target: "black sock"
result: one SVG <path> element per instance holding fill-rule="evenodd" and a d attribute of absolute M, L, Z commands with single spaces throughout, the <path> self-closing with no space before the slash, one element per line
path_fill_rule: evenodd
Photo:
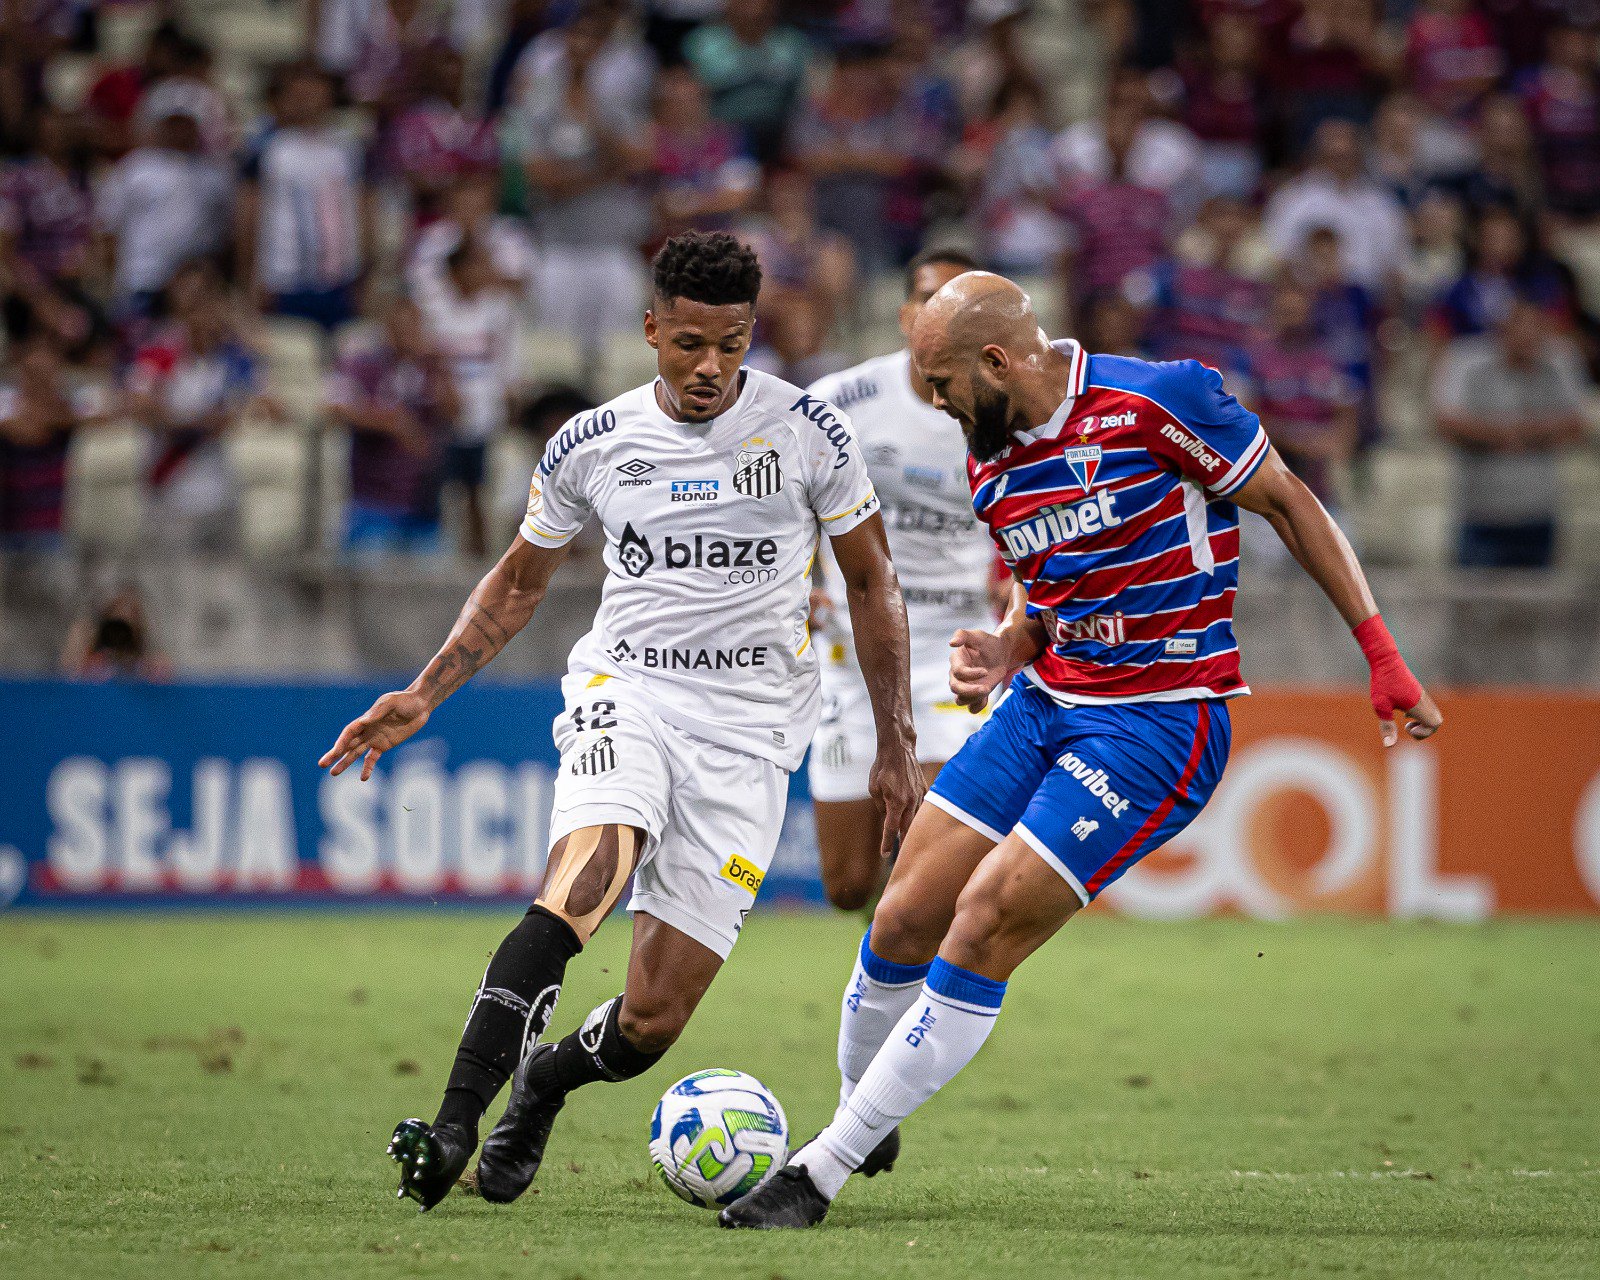
<path fill-rule="evenodd" d="M 454 1123 L 473 1130 L 524 1055 L 546 1029 L 556 1006 L 566 966 L 583 946 L 569 924 L 535 904 L 499 946 L 489 964 L 472 1005 L 435 1124 Z"/>
<path fill-rule="evenodd" d="M 650 1052 L 641 1050 L 628 1041 L 619 1026 L 622 997 L 618 996 L 592 1011 L 584 1024 L 557 1043 L 554 1053 L 540 1064 L 542 1079 L 534 1082 L 541 1090 L 567 1092 L 586 1084 L 602 1080 L 616 1082 L 634 1078 L 650 1068 L 664 1056 L 666 1049 Z"/>

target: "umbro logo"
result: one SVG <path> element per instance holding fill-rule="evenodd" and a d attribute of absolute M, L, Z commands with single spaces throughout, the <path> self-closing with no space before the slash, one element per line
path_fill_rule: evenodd
<path fill-rule="evenodd" d="M 656 468 L 656 464 L 640 458 L 634 458 L 617 465 L 616 470 L 626 478 L 619 481 L 619 487 L 633 487 L 652 484 L 652 478 L 647 478 Z"/>

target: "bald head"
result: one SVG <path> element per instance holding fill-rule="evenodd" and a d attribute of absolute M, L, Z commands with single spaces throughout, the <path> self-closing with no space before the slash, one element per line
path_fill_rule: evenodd
<path fill-rule="evenodd" d="M 983 271 L 970 271 L 954 277 L 930 298 L 917 318 L 911 336 L 913 355 L 921 366 L 923 354 L 931 358 L 947 353 L 968 359 L 976 358 L 985 346 L 994 345 L 1020 358 L 1042 343 L 1042 335 L 1028 295 L 1013 282 L 999 275 Z"/>
<path fill-rule="evenodd" d="M 916 368 L 932 388 L 934 406 L 960 422 L 972 453 L 981 460 L 992 457 L 1010 444 L 1012 431 L 1036 424 L 1023 420 L 1048 392 L 1045 386 L 1060 359 L 1042 330 L 1028 295 L 1011 280 L 985 271 L 969 271 L 948 282 L 930 298 L 916 318 L 910 334 L 911 354 Z"/>

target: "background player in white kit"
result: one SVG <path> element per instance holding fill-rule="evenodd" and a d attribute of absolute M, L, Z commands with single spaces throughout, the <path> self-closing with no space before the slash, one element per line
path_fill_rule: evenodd
<path fill-rule="evenodd" d="M 631 1079 L 655 1064 L 676 1039 L 730 951 L 777 846 L 788 783 L 817 724 L 821 697 L 808 619 L 811 565 L 825 529 L 843 575 L 879 734 L 871 790 L 885 811 L 885 842 L 904 833 L 923 791 L 909 699 L 907 624 L 873 488 L 844 414 L 777 378 L 744 368 L 761 276 L 754 254 L 728 234 L 687 234 L 670 240 L 657 256 L 645 335 L 658 354 L 659 379 L 572 420 L 550 442 L 536 470 L 521 536 L 472 594 L 446 644 L 408 690 L 387 694 L 345 730 L 321 762 L 338 774 L 360 759 L 365 779 L 380 755 L 421 729 L 433 709 L 490 659 L 529 621 L 570 541 L 591 515 L 604 526 L 608 575 L 592 631 L 573 649 L 554 732 L 560 755 L 545 881 L 536 903 L 495 952 L 476 995 L 437 1118 L 398 1125 L 389 1151 L 401 1168 L 400 1192 L 429 1209 L 449 1192 L 477 1146 L 477 1123 L 514 1069 L 512 1097 L 479 1157 L 478 1188 L 492 1202 L 514 1200 L 534 1179 L 555 1117 L 572 1089 L 594 1081 Z M 631 872 L 635 874 L 633 943 L 625 989 L 558 1043 L 536 1044 L 554 1011 L 566 967 L 614 906 Z"/>
<path fill-rule="evenodd" d="M 911 689 L 919 760 L 928 783 L 984 720 L 955 702 L 948 682 L 950 638 L 960 629 L 989 630 L 996 615 L 990 603 L 991 570 L 995 562 L 993 544 L 975 517 L 966 473 L 967 447 L 958 423 L 932 406 L 932 391 L 911 366 L 909 351 L 901 350 L 818 380 L 809 392 L 850 414 L 855 438 L 877 493 L 907 613 L 911 647 Z M 876 733 L 869 693 L 856 658 L 849 613 L 832 597 L 840 579 L 826 553 L 813 599 L 822 651 L 823 717 L 814 738 L 809 767 L 824 890 L 830 902 L 843 910 L 859 910 L 879 891 L 885 876 L 881 815 L 869 792 L 869 771 L 876 754 Z M 898 318 L 906 336 L 923 304 L 945 283 L 979 264 L 958 250 L 930 250 L 916 257 L 906 269 L 906 298 Z"/>

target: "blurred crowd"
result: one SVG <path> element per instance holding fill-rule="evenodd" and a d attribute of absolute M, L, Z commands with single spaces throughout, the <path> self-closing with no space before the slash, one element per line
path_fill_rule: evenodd
<path fill-rule="evenodd" d="M 638 329 L 649 253 L 675 230 L 731 228 L 757 246 L 766 275 L 753 362 L 802 383 L 895 343 L 871 301 L 921 247 L 959 244 L 1033 290 L 1048 326 L 1097 350 L 1213 363 L 1264 421 L 1278 448 L 1336 515 L 1360 499 L 1367 459 L 1392 431 L 1382 393 L 1398 360 L 1408 360 L 1429 432 L 1455 457 L 1454 553 L 1466 566 L 1548 566 L 1558 544 L 1560 456 L 1583 443 L 1600 348 L 1592 248 L 1600 239 L 1600 0 L 1100 0 L 1076 14 L 1033 12 L 1026 0 L 311 0 L 304 8 L 240 5 L 293 29 L 284 60 L 246 67 L 182 5 L 0 0 L 0 541 L 7 550 L 71 550 L 67 504 L 82 439 L 111 426 L 139 431 L 144 542 L 213 551 L 238 544 L 238 436 L 299 429 L 343 444 L 341 497 L 327 537 L 350 554 L 482 554 L 507 532 L 526 473 L 498 482 L 489 461 L 510 440 L 525 459 L 568 414 L 650 371 Z M 150 22 L 129 58 L 106 53 L 100 29 L 133 8 Z M 314 360 L 275 366 L 270 352 L 285 334 L 315 337 Z M 1094 108 L 1062 100 L 1086 81 Z"/>

